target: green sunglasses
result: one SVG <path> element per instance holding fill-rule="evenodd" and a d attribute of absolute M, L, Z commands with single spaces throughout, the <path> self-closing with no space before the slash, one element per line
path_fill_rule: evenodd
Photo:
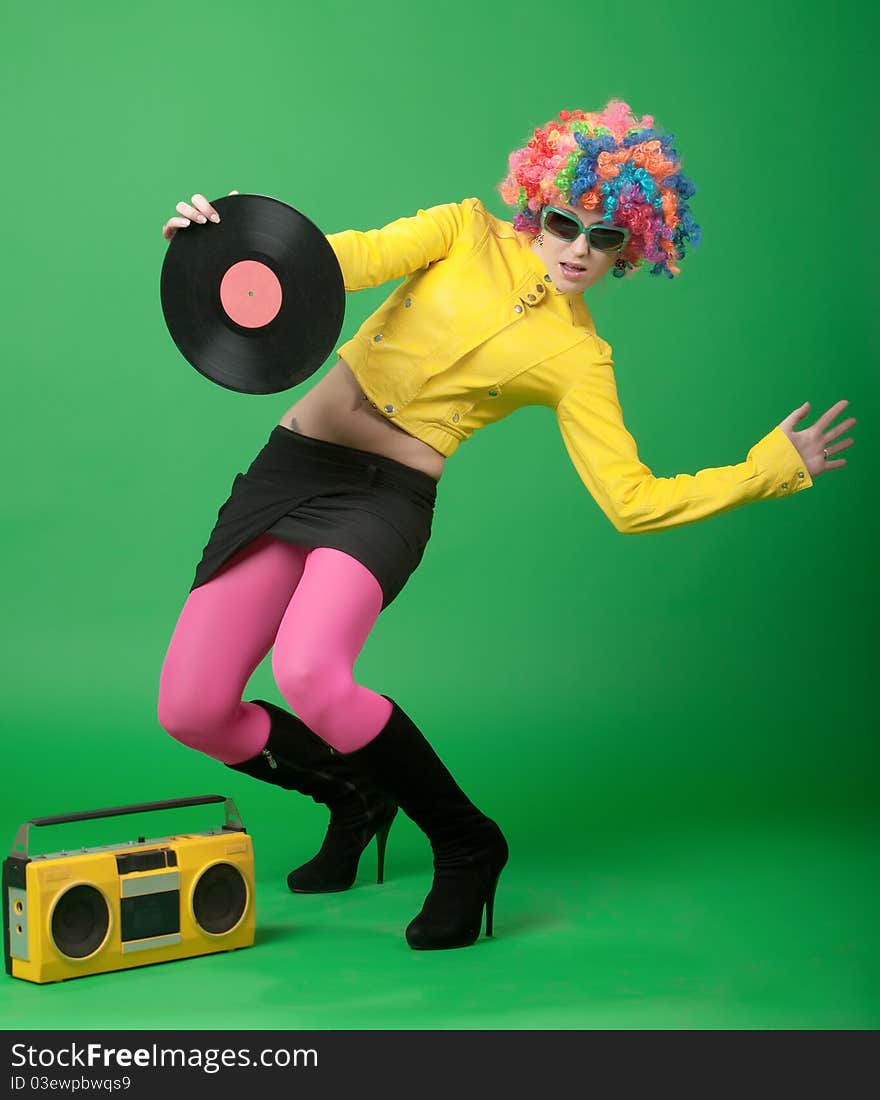
<path fill-rule="evenodd" d="M 577 217 L 561 209 L 551 206 L 544 206 L 541 216 L 541 227 L 552 235 L 565 241 L 573 242 L 581 232 L 586 236 L 589 247 L 601 252 L 612 253 L 622 250 L 630 236 L 629 229 L 600 222 L 585 226 Z"/>

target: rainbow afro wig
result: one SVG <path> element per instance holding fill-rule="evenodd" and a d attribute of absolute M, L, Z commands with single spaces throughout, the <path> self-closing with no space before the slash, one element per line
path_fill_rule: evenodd
<path fill-rule="evenodd" d="M 679 157 L 672 145 L 673 136 L 654 129 L 654 117 L 646 115 L 637 121 L 628 104 L 612 98 L 600 112 L 561 111 L 558 117 L 536 130 L 525 146 L 509 154 L 509 173 L 498 187 L 504 202 L 516 208 L 514 227 L 535 237 L 539 229 L 541 211 L 544 205 L 578 204 L 588 211 L 601 211 L 604 222 L 628 228 L 631 235 L 612 272 L 618 279 L 650 263 L 650 274 L 672 277 L 681 273 L 677 263 L 685 256 L 685 241 L 697 247 L 702 233 L 691 215 L 687 201 L 697 190 L 681 172 Z"/>

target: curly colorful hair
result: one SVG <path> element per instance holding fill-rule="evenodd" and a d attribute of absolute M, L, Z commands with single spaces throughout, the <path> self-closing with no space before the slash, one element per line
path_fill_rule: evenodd
<path fill-rule="evenodd" d="M 627 103 L 612 98 L 600 112 L 566 111 L 536 130 L 525 146 L 509 154 L 509 172 L 498 188 L 504 202 L 516 208 L 514 227 L 534 237 L 538 232 L 542 206 L 569 203 L 591 211 L 602 210 L 604 222 L 629 228 L 631 235 L 612 272 L 618 279 L 649 263 L 651 275 L 665 274 L 669 279 L 681 273 L 677 263 L 685 256 L 685 241 L 695 248 L 700 242 L 702 232 L 692 216 L 687 201 L 696 191 L 694 184 L 681 173 L 679 156 L 672 146 L 673 137 L 654 128 L 654 117 L 646 114 L 638 121 Z"/>

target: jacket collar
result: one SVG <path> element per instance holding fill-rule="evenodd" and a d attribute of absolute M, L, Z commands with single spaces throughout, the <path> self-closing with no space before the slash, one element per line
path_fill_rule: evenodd
<path fill-rule="evenodd" d="M 548 297 L 556 299 L 562 308 L 564 302 L 570 306 L 571 318 L 578 325 L 595 333 L 595 325 L 591 313 L 582 293 L 561 291 L 556 287 L 543 262 L 531 247 L 531 238 L 525 233 L 517 232 L 516 237 L 521 246 L 524 259 L 531 269 L 543 282 L 547 289 Z"/>

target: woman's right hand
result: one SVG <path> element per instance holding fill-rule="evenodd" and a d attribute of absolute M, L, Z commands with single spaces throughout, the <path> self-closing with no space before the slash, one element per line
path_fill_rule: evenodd
<path fill-rule="evenodd" d="M 192 198 L 192 206 L 182 201 L 177 204 L 176 209 L 181 216 L 169 219 L 162 227 L 162 235 L 167 241 L 171 241 L 178 229 L 188 228 L 193 220 L 200 224 L 205 224 L 209 218 L 214 223 L 221 221 L 219 215 L 206 198 L 200 194 L 194 194 Z M 229 195 L 240 194 L 237 190 L 229 191 Z"/>

